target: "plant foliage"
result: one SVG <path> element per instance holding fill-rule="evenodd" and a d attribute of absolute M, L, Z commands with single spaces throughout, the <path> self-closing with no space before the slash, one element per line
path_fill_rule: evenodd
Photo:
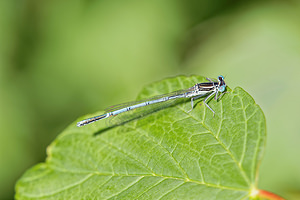
<path fill-rule="evenodd" d="M 108 127 L 104 120 L 82 127 L 76 127 L 76 121 L 63 131 L 47 149 L 48 156 L 46 162 L 37 165 L 30 169 L 21 177 L 16 186 L 16 199 L 206 199 L 252 199 L 251 193 L 257 184 L 258 169 L 264 147 L 266 135 L 265 120 L 262 110 L 244 90 L 238 87 L 233 90 L 227 87 L 227 92 L 217 102 L 213 99 L 209 101 L 209 105 L 216 113 L 214 117 L 212 113 L 199 99 L 191 112 L 187 112 L 191 107 L 190 101 L 182 102 L 149 114 L 138 119 L 116 126 Z M 139 99 L 190 87 L 196 83 L 206 81 L 204 77 L 196 76 L 186 77 L 181 76 L 154 83 L 144 88 L 140 94 Z M 88 115 L 80 119 L 92 116 Z"/>

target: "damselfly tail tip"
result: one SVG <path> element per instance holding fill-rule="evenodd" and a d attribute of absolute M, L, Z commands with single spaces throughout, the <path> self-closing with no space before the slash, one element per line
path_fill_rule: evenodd
<path fill-rule="evenodd" d="M 85 125 L 85 121 L 79 121 L 81 122 L 77 122 L 77 127 L 80 127 Z"/>

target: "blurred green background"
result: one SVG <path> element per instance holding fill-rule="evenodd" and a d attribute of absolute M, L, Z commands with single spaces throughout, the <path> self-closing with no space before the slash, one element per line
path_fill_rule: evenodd
<path fill-rule="evenodd" d="M 0 2 L 0 181 L 0 199 L 12 199 L 14 194 L 14 183 L 29 167 L 46 159 L 46 148 L 62 130 L 79 116 L 101 110 L 110 105 L 133 100 L 144 85 L 165 78 L 181 74 L 188 75 L 195 74 L 210 77 L 215 77 L 221 74 L 225 76 L 227 84 L 232 88 L 240 86 L 250 93 L 266 114 L 268 138 L 265 156 L 261 164 L 259 179 L 259 188 L 271 191 L 290 199 L 300 199 L 300 134 L 299 127 L 300 111 L 298 85 L 298 77 L 300 73 L 300 0 L 246 0 L 242 1 L 228 0 L 154 0 L 150 1 L 132 0 L 123 1 L 85 0 L 48 1 L 44 0 L 12 0 Z"/>

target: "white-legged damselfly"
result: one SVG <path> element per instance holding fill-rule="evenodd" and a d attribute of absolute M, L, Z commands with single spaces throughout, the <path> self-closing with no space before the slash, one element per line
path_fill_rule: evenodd
<path fill-rule="evenodd" d="M 210 82 L 198 83 L 193 86 L 193 87 L 186 89 L 166 94 L 153 97 L 149 100 L 135 102 L 131 102 L 127 104 L 121 104 L 124 106 L 117 106 L 117 109 L 103 114 L 101 115 L 86 119 L 79 122 L 77 124 L 78 127 L 86 125 L 92 123 L 96 121 L 110 117 L 115 116 L 122 113 L 150 105 L 157 104 L 165 102 L 176 99 L 185 98 L 191 98 L 191 104 L 192 110 L 194 105 L 193 102 L 196 99 L 204 96 L 208 96 L 203 101 L 206 106 L 215 114 L 213 110 L 207 103 L 207 102 L 211 96 L 215 95 L 215 101 L 223 95 L 226 88 L 226 83 L 225 85 L 224 77 L 220 75 L 217 81 L 214 81 L 208 78 L 206 79 Z M 219 91 L 221 94 L 218 96 Z"/>

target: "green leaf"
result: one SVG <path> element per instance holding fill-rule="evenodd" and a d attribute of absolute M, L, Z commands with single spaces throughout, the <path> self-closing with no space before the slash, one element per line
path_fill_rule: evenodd
<path fill-rule="evenodd" d="M 119 126 L 108 128 L 104 120 L 82 127 L 76 127 L 76 122 L 73 123 L 57 137 L 47 150 L 48 156 L 46 162 L 37 165 L 30 169 L 21 177 L 16 186 L 16 199 L 206 199 L 245 199 L 252 198 L 251 193 L 257 186 L 258 167 L 262 157 L 266 136 L 265 119 L 262 111 L 249 94 L 239 87 L 232 90 L 227 87 L 227 93 L 217 101 L 213 99 L 208 103 L 216 113 L 215 117 L 200 99 L 191 112 L 187 112 L 191 105 L 189 101 L 167 108 Z M 194 76 L 188 77 L 181 76 L 154 83 L 144 88 L 138 98 L 146 98 L 151 96 L 191 87 L 196 83 L 206 81 L 204 77 Z M 81 117 L 82 119 L 93 115 Z"/>

